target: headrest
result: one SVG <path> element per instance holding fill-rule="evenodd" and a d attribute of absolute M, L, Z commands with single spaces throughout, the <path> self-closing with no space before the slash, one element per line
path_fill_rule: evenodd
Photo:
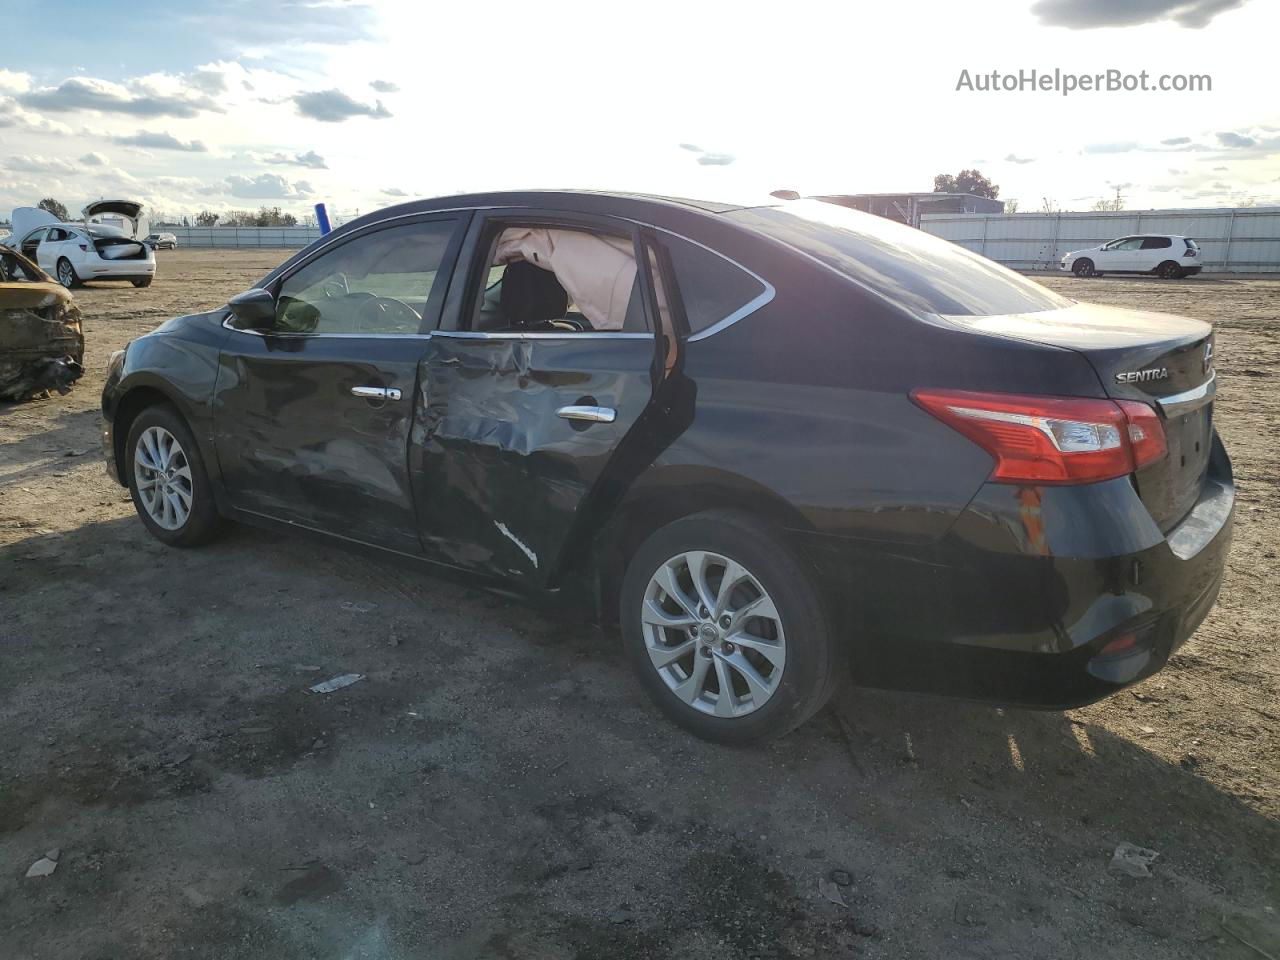
<path fill-rule="evenodd" d="M 506 324 L 513 327 L 534 326 L 544 322 L 564 317 L 568 306 L 568 295 L 553 273 L 526 261 L 515 261 L 507 265 L 502 281 L 500 302 L 502 315 Z"/>

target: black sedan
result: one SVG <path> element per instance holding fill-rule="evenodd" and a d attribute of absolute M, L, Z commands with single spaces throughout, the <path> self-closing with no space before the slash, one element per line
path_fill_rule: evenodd
<path fill-rule="evenodd" d="M 589 192 L 520 192 L 420 201 L 365 216 L 320 239 L 221 309 L 169 321 L 113 357 L 103 398 L 105 455 L 151 534 L 176 547 L 207 542 L 225 519 L 315 532 L 587 611 L 602 623 L 619 622 L 627 653 L 658 706 L 700 736 L 737 743 L 781 734 L 808 719 L 843 681 L 1051 708 L 1088 703 L 1156 672 L 1202 621 L 1217 597 L 1230 536 L 1234 491 L 1228 457 L 1213 427 L 1213 330 L 1197 320 L 1075 303 L 974 254 L 913 229 L 815 200 L 750 207 Z"/>

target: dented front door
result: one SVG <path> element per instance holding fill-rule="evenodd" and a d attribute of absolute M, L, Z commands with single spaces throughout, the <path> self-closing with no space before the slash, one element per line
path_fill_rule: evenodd
<path fill-rule="evenodd" d="M 563 550 L 580 510 L 591 510 L 602 473 L 653 395 L 652 372 L 655 348 L 652 335 L 627 333 L 499 334 L 436 331 L 419 368 L 419 385 L 411 458 L 423 542 L 430 556 L 469 569 L 539 584 L 553 584 L 564 558 Z"/>

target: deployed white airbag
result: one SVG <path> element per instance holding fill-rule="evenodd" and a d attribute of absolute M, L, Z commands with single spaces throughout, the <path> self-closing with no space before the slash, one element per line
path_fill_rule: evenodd
<path fill-rule="evenodd" d="M 627 240 L 572 230 L 515 227 L 506 229 L 500 236 L 494 258 L 494 266 L 521 260 L 527 261 L 554 273 L 576 307 L 591 323 L 595 330 L 622 330 L 636 275 L 633 243 Z"/>

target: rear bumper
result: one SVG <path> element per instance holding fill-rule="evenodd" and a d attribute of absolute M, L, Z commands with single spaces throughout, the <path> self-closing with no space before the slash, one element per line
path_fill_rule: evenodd
<path fill-rule="evenodd" d="M 154 259 L 139 259 L 105 260 L 99 258 L 86 261 L 76 267 L 77 273 L 82 280 L 132 280 L 153 277 L 156 271 L 156 265 Z"/>
<path fill-rule="evenodd" d="M 1021 488 L 988 483 L 962 514 L 943 544 L 929 551 L 867 552 L 842 569 L 860 582 L 856 602 L 844 607 L 834 598 L 850 592 L 848 579 L 828 589 L 852 638 L 855 681 L 868 686 L 917 691 L 1040 708 L 1065 708 L 1093 702 L 1156 673 L 1204 620 L 1218 596 L 1231 537 L 1235 492 L 1226 451 L 1216 439 L 1209 479 L 1196 506 L 1167 537 L 1155 526 L 1128 478 L 1080 487 Z"/>
<path fill-rule="evenodd" d="M 1181 264 L 1184 276 L 1192 276 L 1198 274 L 1202 271 L 1202 266 L 1198 264 L 1194 265 Z"/>

